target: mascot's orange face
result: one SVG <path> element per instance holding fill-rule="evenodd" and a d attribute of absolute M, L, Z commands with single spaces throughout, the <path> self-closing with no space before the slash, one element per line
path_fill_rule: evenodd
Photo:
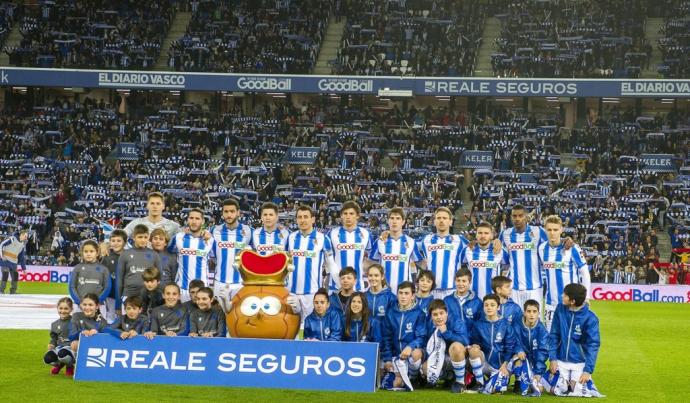
<path fill-rule="evenodd" d="M 293 312 L 287 301 L 289 294 L 288 290 L 282 285 L 286 275 L 287 257 L 284 253 L 263 257 L 251 251 L 244 251 L 240 256 L 239 265 L 245 284 L 232 299 L 232 308 L 225 317 L 231 337 L 250 338 L 287 339 L 294 339 L 299 330 L 300 317 Z"/>

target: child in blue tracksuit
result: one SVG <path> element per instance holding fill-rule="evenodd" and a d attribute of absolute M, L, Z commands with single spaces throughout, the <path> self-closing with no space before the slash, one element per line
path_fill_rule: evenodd
<path fill-rule="evenodd" d="M 503 376 L 510 376 L 509 364 L 514 354 L 524 352 L 516 343 L 515 336 L 511 324 L 505 319 L 500 317 L 498 313 L 500 298 L 494 294 L 484 296 L 484 313 L 480 319 L 474 323 L 470 338 L 471 345 L 469 351 L 471 367 L 476 380 L 475 386 L 467 391 L 471 393 L 478 393 L 483 389 L 485 375 L 491 375 L 496 371 L 500 371 Z"/>
<path fill-rule="evenodd" d="M 471 289 L 472 279 L 472 272 L 468 269 L 463 267 L 456 272 L 455 279 L 456 290 L 451 294 L 445 297 L 444 300 L 448 310 L 448 314 L 452 317 L 461 319 L 465 323 L 468 333 L 471 333 L 471 329 L 474 322 L 481 316 L 482 310 L 482 302 Z"/>
<path fill-rule="evenodd" d="M 435 288 L 435 281 L 434 274 L 428 270 L 420 270 L 417 275 L 416 281 L 417 285 L 417 292 L 416 296 L 417 304 L 428 318 L 429 313 L 428 308 L 430 304 L 434 299 L 432 292 Z"/>
<path fill-rule="evenodd" d="M 396 374 L 392 387 L 398 388 L 403 386 L 403 381 L 399 373 L 400 367 L 394 365 L 393 360 L 399 358 L 399 362 L 407 365 L 409 378 L 414 379 L 418 377 L 422 363 L 423 353 L 422 348 L 426 333 L 426 318 L 423 312 L 416 304 L 415 289 L 413 282 L 405 281 L 399 284 L 397 292 L 397 304 L 388 310 L 382 326 L 383 330 L 383 340 L 381 348 L 381 353 L 385 371 Z"/>
<path fill-rule="evenodd" d="M 448 315 L 447 308 L 443 300 L 436 299 L 429 304 L 429 318 L 426 331 L 426 345 L 428 357 L 427 362 L 424 363 L 422 371 L 428 383 L 435 384 L 439 379 L 455 380 L 450 389 L 454 393 L 461 393 L 465 391 L 465 385 L 466 347 L 469 343 L 469 337 L 464 322 L 458 318 L 452 318 Z M 437 350 L 436 337 L 443 340 L 445 347 L 444 351 Z M 440 355 L 435 356 L 437 351 Z M 442 359 L 443 365 L 439 364 Z M 434 367 L 438 368 L 435 372 Z"/>
<path fill-rule="evenodd" d="M 523 350 L 517 354 L 517 358 L 522 361 L 527 360 L 531 367 L 534 374 L 534 380 L 537 384 L 546 371 L 546 360 L 548 356 L 548 333 L 545 326 L 540 320 L 540 304 L 535 300 L 529 300 L 524 303 L 524 314 L 522 320 L 512 322 L 512 324 L 518 346 Z"/>
<path fill-rule="evenodd" d="M 367 278 L 369 285 L 369 289 L 365 292 L 371 316 L 383 322 L 389 309 L 397 303 L 397 298 L 387 286 L 382 266 L 378 264 L 372 264 L 367 270 Z"/>
<path fill-rule="evenodd" d="M 339 273 L 340 283 L 340 289 L 336 292 L 331 293 L 329 300 L 329 306 L 331 310 L 335 310 L 343 319 L 345 311 L 350 299 L 353 294 L 356 281 L 357 273 L 352 267 L 348 266 L 342 269 Z"/>
<path fill-rule="evenodd" d="M 523 315 L 522 308 L 511 299 L 513 282 L 510 278 L 503 276 L 496 276 L 491 281 L 491 286 L 493 291 L 500 299 L 499 315 L 510 323 L 521 321 Z"/>
<path fill-rule="evenodd" d="M 555 374 L 557 370 L 569 383 L 573 389 L 576 383 L 585 384 L 589 381 L 594 370 L 601 341 L 600 336 L 598 317 L 591 311 L 586 303 L 587 291 L 586 287 L 578 283 L 567 284 L 564 289 L 562 299 L 563 303 L 558 305 L 554 314 L 551 330 L 549 336 L 549 347 L 550 373 Z"/>
<path fill-rule="evenodd" d="M 345 311 L 343 333 L 342 341 L 361 342 L 376 342 L 380 343 L 382 339 L 380 321 L 372 317 L 369 311 L 367 299 L 363 292 L 355 292 L 351 297 Z"/>
<path fill-rule="evenodd" d="M 322 288 L 317 291 L 314 296 L 314 308 L 312 313 L 305 318 L 304 329 L 303 335 L 305 340 L 338 341 L 342 341 L 342 321 L 341 317 L 335 309 L 329 309 L 329 298 L 327 290 Z"/>

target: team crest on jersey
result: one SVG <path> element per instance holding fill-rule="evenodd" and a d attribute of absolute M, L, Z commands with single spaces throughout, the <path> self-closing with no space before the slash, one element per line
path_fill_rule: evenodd
<path fill-rule="evenodd" d="M 135 256 L 132 254 L 130 254 L 129 257 L 131 259 Z"/>
<path fill-rule="evenodd" d="M 495 337 L 495 341 L 496 343 L 500 343 L 503 339 L 503 337 L 501 333 L 502 332 L 498 332 Z"/>
<path fill-rule="evenodd" d="M 532 341 L 532 345 L 534 350 L 536 350 L 538 348 L 538 344 L 536 339 Z"/>
<path fill-rule="evenodd" d="M 161 312 L 160 315 L 162 318 L 164 315 L 164 313 Z"/>
<path fill-rule="evenodd" d="M 472 317 L 473 315 L 473 310 L 472 308 L 468 308 L 464 311 L 466 312 L 466 316 Z"/>
<path fill-rule="evenodd" d="M 59 330 L 61 330 L 61 325 L 58 325 L 57 328 Z"/>
<path fill-rule="evenodd" d="M 80 285 L 84 285 L 85 283 L 85 278 L 81 277 L 79 279 L 79 283 Z"/>
<path fill-rule="evenodd" d="M 201 317 L 199 317 L 198 320 L 200 322 L 202 322 L 203 318 Z"/>
<path fill-rule="evenodd" d="M 581 335 L 582 333 L 580 325 L 579 324 L 575 326 L 574 334 L 575 333 L 577 335 Z"/>
<path fill-rule="evenodd" d="M 380 306 L 378 307 L 378 311 L 382 316 L 385 312 L 385 310 L 384 306 Z"/>
<path fill-rule="evenodd" d="M 326 336 L 330 335 L 331 331 L 330 332 L 330 327 L 329 329 L 328 327 L 324 329 L 324 333 Z"/>
<path fill-rule="evenodd" d="M 408 332 L 412 331 L 412 323 L 407 323 L 406 326 L 406 331 Z"/>

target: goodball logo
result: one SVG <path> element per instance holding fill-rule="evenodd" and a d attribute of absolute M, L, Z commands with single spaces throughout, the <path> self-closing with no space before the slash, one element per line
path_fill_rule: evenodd
<path fill-rule="evenodd" d="M 243 90 L 275 90 L 286 91 L 291 89 L 291 79 L 287 78 L 283 79 L 263 77 L 240 77 L 237 81 L 237 86 Z"/>
<path fill-rule="evenodd" d="M 329 92 L 373 92 L 373 80 L 344 79 L 323 79 L 318 81 L 318 86 L 319 90 Z"/>

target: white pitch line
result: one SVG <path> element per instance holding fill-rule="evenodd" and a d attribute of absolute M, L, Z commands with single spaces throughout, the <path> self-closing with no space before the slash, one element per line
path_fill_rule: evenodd
<path fill-rule="evenodd" d="M 46 340 L 49 339 L 50 324 L 58 318 L 56 305 L 58 300 L 63 297 L 60 295 L 40 295 L 24 294 L 10 295 L 4 294 L 0 296 L 0 329 L 39 329 L 46 330 Z"/>

